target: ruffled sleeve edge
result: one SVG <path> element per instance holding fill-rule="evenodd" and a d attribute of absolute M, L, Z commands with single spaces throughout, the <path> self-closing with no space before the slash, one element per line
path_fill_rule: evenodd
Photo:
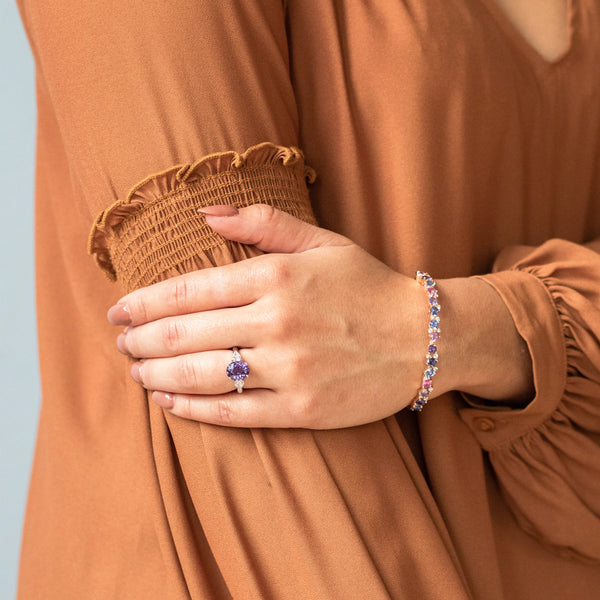
<path fill-rule="evenodd" d="M 133 186 L 125 198 L 118 200 L 100 213 L 93 224 L 88 241 L 88 253 L 94 256 L 97 264 L 107 275 L 112 282 L 117 278 L 111 259 L 108 240 L 108 232 L 139 211 L 147 204 L 180 192 L 192 184 L 220 173 L 236 171 L 246 168 L 269 165 L 278 165 L 287 167 L 297 172 L 308 184 L 313 183 L 316 178 L 316 172 L 304 162 L 304 156 L 301 150 L 292 146 L 280 146 L 267 141 L 248 148 L 242 153 L 231 151 L 218 152 L 207 155 L 192 163 L 176 165 L 147 177 Z"/>

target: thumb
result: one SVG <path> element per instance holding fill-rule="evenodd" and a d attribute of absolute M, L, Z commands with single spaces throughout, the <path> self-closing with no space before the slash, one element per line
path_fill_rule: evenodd
<path fill-rule="evenodd" d="M 301 252 L 323 246 L 345 246 L 352 242 L 343 236 L 307 223 L 273 207 L 265 204 L 257 204 L 238 209 L 233 206 L 220 205 L 204 207 L 198 210 L 205 216 L 207 222 L 212 229 L 227 239 L 255 246 L 264 252 L 289 253 Z"/>

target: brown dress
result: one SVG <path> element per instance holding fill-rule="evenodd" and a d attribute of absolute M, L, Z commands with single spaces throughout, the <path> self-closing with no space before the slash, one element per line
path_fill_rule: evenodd
<path fill-rule="evenodd" d="M 19 599 L 268 599 L 587 600 L 598 596 L 600 582 L 600 256 L 600 4 L 595 0 L 570 0 L 571 44 L 566 55 L 550 64 L 530 47 L 491 0 L 218 0 L 63 0 L 19 0 L 36 61 L 39 116 L 37 175 L 37 290 L 43 402 L 24 533 Z M 439 278 L 482 274 L 501 294 L 533 356 L 536 397 L 525 409 L 512 410 L 457 393 L 435 399 L 418 417 L 408 412 L 360 427 L 331 431 L 230 429 L 186 421 L 164 413 L 129 376 L 129 363 L 115 348 L 116 329 L 106 322 L 106 310 L 125 291 L 192 269 L 208 267 L 252 256 L 257 250 L 226 242 L 211 232 L 196 209 L 203 204 L 267 202 L 309 220 L 311 204 L 319 224 L 345 234 L 396 270 L 411 276 L 419 267 Z M 105 274 L 85 251 L 91 229 L 90 247 Z"/>

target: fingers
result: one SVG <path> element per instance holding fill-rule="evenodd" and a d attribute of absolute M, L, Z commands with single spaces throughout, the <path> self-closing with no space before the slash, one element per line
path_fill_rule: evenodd
<path fill-rule="evenodd" d="M 269 320 L 269 314 L 250 307 L 233 308 L 164 318 L 135 327 L 129 327 L 117 338 L 117 345 L 122 352 L 133 357 L 150 358 L 167 357 L 234 347 L 252 347 Z"/>
<path fill-rule="evenodd" d="M 296 253 L 323 246 L 342 245 L 347 245 L 351 243 L 348 239 L 331 231 L 311 225 L 271 206 L 263 204 L 256 204 L 240 209 L 235 213 L 230 206 L 212 206 L 201 210 L 205 215 L 208 224 L 216 231 L 228 239 L 255 246 L 264 252 L 273 253 Z"/>
<path fill-rule="evenodd" d="M 149 390 L 162 390 L 174 393 L 209 395 L 222 394 L 235 390 L 234 382 L 227 376 L 227 368 L 232 358 L 231 350 L 212 351 L 158 359 L 148 359 L 133 365 L 131 374 L 135 380 Z M 264 364 L 259 352 L 252 349 L 241 349 L 242 360 L 250 366 L 250 371 L 244 382 L 244 390 L 260 388 L 268 388 L 280 384 L 277 380 L 277 373 Z"/>
<path fill-rule="evenodd" d="M 247 305 L 259 298 L 269 283 L 270 270 L 265 268 L 260 261 L 250 259 L 242 262 L 215 268 L 196 271 L 172 278 L 135 291 L 120 299 L 118 303 L 109 309 L 107 317 L 111 324 L 125 326 L 142 324 L 164 317 L 231 307 Z"/>
<path fill-rule="evenodd" d="M 162 392 L 153 392 L 152 398 L 155 403 L 170 411 L 174 415 L 187 419 L 216 425 L 232 427 L 301 427 L 297 420 L 295 422 L 285 402 L 273 391 L 260 389 L 245 391 L 241 394 L 233 392 L 216 396 L 202 396 L 179 394 L 166 394 Z"/>
<path fill-rule="evenodd" d="M 255 301 L 277 282 L 277 256 L 262 256 L 237 263 L 186 274 L 135 291 L 127 295 L 108 311 L 107 319 L 114 325 L 138 325 L 169 316 L 247 305 Z M 268 205 L 256 204 L 233 212 L 231 207 L 213 206 L 202 209 L 210 226 L 220 234 L 232 240 L 253 245 L 267 253 L 296 253 L 323 246 L 345 246 L 353 244 L 347 238 L 329 231 L 306 223 Z"/>

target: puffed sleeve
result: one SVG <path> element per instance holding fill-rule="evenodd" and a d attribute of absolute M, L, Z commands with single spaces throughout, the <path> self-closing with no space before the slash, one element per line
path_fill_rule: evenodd
<path fill-rule="evenodd" d="M 535 398 L 524 408 L 491 407 L 485 400 L 464 396 L 471 407 L 461 410 L 461 416 L 489 456 L 504 497 L 522 528 L 556 550 L 587 562 L 600 562 L 600 258 L 598 241 L 586 246 L 553 238 L 537 248 L 520 246 L 507 248 L 496 258 L 493 273 L 480 277 L 494 287 L 506 304 L 522 337 L 526 341 L 532 358 L 535 389 Z"/>

